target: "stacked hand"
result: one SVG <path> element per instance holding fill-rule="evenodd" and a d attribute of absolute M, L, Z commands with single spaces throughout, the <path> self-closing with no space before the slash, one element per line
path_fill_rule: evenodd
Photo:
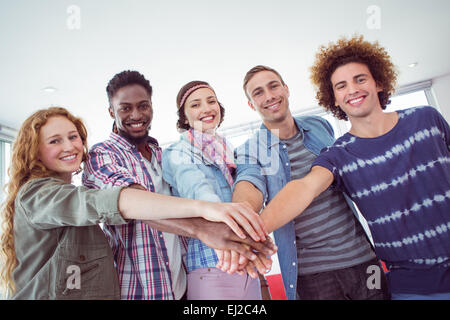
<path fill-rule="evenodd" d="M 272 264 L 272 260 L 269 256 L 262 252 L 256 252 L 255 250 L 251 250 L 256 254 L 256 259 L 250 260 L 243 255 L 235 251 L 229 250 L 215 250 L 218 257 L 219 261 L 216 267 L 227 273 L 232 274 L 236 272 L 239 274 L 244 274 L 246 271 L 251 277 L 256 279 L 258 276 L 258 272 L 263 275 L 271 270 Z M 273 248 L 273 255 L 277 249 L 270 237 L 267 237 L 267 240 L 263 242 L 265 246 Z M 247 249 L 251 249 L 250 246 L 243 244 Z"/>
<path fill-rule="evenodd" d="M 246 232 L 256 241 L 266 241 L 268 234 L 262 220 L 257 213 L 256 214 L 247 203 L 225 203 L 203 202 L 204 207 L 201 211 L 202 213 L 202 217 L 210 221 L 217 222 L 223 222 L 227 224 L 240 238 L 245 239 L 246 236 L 239 226 L 243 227 Z"/>
<path fill-rule="evenodd" d="M 272 248 L 272 254 L 276 252 L 276 247 L 269 236 L 265 226 L 259 215 L 255 213 L 248 203 L 224 203 L 204 202 L 205 210 L 202 210 L 202 217 L 210 221 L 217 222 L 224 222 L 242 239 L 247 238 L 240 227 L 241 226 L 253 240 L 262 244 L 267 248 Z M 248 259 L 248 255 L 244 255 L 240 252 L 232 250 L 220 250 L 216 249 L 219 261 L 216 267 L 230 274 L 235 272 L 242 274 L 246 272 L 253 278 L 258 278 L 258 273 L 265 274 L 270 270 L 272 265 L 272 260 L 266 253 L 259 251 L 255 247 L 248 244 L 242 244 L 247 250 L 254 253 L 251 260 Z"/>

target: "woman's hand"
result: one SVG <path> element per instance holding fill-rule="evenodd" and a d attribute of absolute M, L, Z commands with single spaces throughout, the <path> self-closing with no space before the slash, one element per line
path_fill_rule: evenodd
<path fill-rule="evenodd" d="M 240 238 L 245 239 L 246 237 L 240 226 L 256 241 L 266 241 L 268 234 L 263 222 L 257 213 L 255 213 L 247 203 L 226 203 L 206 202 L 202 202 L 202 207 L 200 211 L 202 217 L 210 221 L 217 222 L 223 222 L 227 224 Z"/>
<path fill-rule="evenodd" d="M 220 269 L 224 272 L 231 274 L 235 272 L 242 274 L 246 271 L 252 278 L 257 278 L 258 275 L 255 269 L 261 274 L 265 274 L 270 270 L 272 266 L 272 262 L 271 258 L 267 255 L 263 253 L 259 252 L 255 252 L 257 258 L 250 261 L 244 256 L 234 251 L 230 250 L 215 250 L 219 260 L 216 267 Z M 265 244 L 273 248 L 273 255 L 277 250 L 277 248 L 270 237 L 265 241 Z M 247 248 L 250 247 L 247 245 L 243 245 Z"/>

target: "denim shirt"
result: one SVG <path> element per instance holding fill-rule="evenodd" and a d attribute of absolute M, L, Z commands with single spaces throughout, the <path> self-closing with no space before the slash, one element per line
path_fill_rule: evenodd
<path fill-rule="evenodd" d="M 282 141 L 262 124 L 260 129 L 248 140 L 242 145 L 235 149 L 235 155 L 237 167 L 235 184 L 244 180 L 250 182 L 262 192 L 265 204 L 269 203 L 282 188 L 291 180 L 290 173 L 290 164 L 287 147 Z M 278 257 L 286 295 L 289 300 L 296 300 L 298 270 L 297 261 L 297 252 L 294 220 L 274 231 L 274 237 L 279 250 Z M 334 140 L 334 132 L 327 120 L 317 116 L 300 116 L 294 118 L 296 125 L 303 135 L 305 147 L 317 156 L 322 149 L 333 144 Z M 344 194 L 346 201 L 358 219 L 359 217 L 350 199 Z"/>
<path fill-rule="evenodd" d="M 170 185 L 173 196 L 200 200 L 218 202 L 231 202 L 232 198 L 231 188 L 217 165 L 216 165 L 202 155 L 201 151 L 182 138 L 179 141 L 173 144 L 163 151 L 162 161 L 163 177 L 166 182 Z M 200 268 L 215 267 L 218 261 L 215 251 L 196 238 L 189 238 L 187 252 L 187 266 L 188 272 Z"/>

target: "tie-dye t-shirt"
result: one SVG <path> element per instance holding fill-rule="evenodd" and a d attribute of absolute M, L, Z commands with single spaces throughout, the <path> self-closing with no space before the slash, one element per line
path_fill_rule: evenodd
<path fill-rule="evenodd" d="M 330 147 L 324 149 L 312 164 L 328 168 L 334 175 L 333 187 L 346 193 L 357 205 L 367 221 L 373 237 L 375 249 L 378 257 L 386 262 L 392 268 L 422 270 L 444 265 L 447 278 L 450 278 L 448 266 L 450 253 L 450 126 L 435 108 L 427 106 L 398 111 L 399 119 L 395 127 L 385 134 L 376 138 L 360 138 L 347 133 L 340 138 Z"/>

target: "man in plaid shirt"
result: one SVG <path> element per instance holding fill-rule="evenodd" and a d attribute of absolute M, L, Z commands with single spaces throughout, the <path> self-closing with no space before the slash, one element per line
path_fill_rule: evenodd
<path fill-rule="evenodd" d="M 173 233 L 185 236 L 199 238 L 210 246 L 219 249 L 234 248 L 241 251 L 245 250 L 238 242 L 244 242 L 267 255 L 273 253 L 271 244 L 254 243 L 248 236 L 244 241 L 237 237 L 225 224 L 210 222 L 200 218 L 176 219 L 153 221 L 132 220 L 127 225 L 105 225 L 104 230 L 112 248 L 121 286 L 121 299 L 148 299 L 169 300 L 182 298 L 186 288 L 186 275 L 182 260 L 182 239 Z M 106 189 L 115 186 L 127 186 L 170 195 L 169 185 L 162 179 L 161 162 L 161 151 L 156 140 L 148 135 L 153 115 L 153 110 L 151 101 L 152 91 L 149 81 L 136 71 L 123 71 L 112 78 L 107 87 L 107 92 L 110 106 L 109 112 L 114 121 L 113 131 L 107 140 L 93 146 L 89 153 L 83 173 L 83 184 L 89 188 Z M 252 255 L 248 249 L 245 254 Z"/>

